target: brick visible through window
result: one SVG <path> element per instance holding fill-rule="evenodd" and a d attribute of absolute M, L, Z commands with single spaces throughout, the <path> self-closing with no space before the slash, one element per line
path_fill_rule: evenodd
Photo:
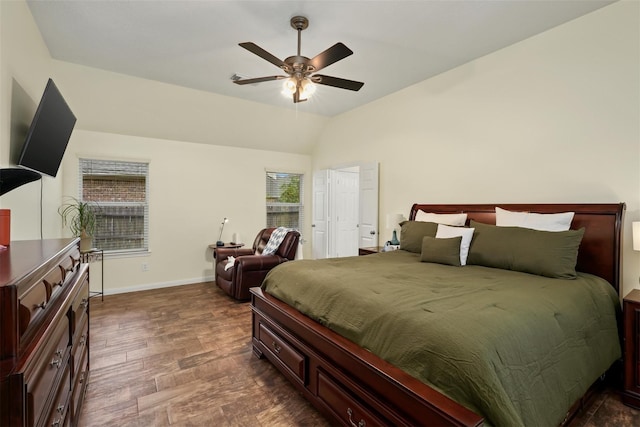
<path fill-rule="evenodd" d="M 94 246 L 109 252 L 117 252 L 148 251 L 148 163 L 112 161 L 89 159 L 80 159 L 80 167 L 81 177 L 80 188 L 82 200 L 94 202 L 98 208 L 96 228 L 93 238 Z"/>

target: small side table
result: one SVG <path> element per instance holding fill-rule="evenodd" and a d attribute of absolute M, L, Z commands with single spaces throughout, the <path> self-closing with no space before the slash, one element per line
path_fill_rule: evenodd
<path fill-rule="evenodd" d="M 624 361 L 624 382 L 622 396 L 623 403 L 636 408 L 640 408 L 640 303 L 640 289 L 634 289 L 625 296 L 623 300 L 623 317 L 624 339 L 623 357 Z"/>
<path fill-rule="evenodd" d="M 104 301 L 104 253 L 103 249 L 93 248 L 86 251 L 81 251 L 80 253 L 81 263 L 88 263 L 96 261 L 101 261 L 101 291 L 89 291 L 89 298 L 100 296 L 102 301 Z"/>
<path fill-rule="evenodd" d="M 213 254 L 214 260 L 216 257 L 216 249 L 221 248 L 239 248 L 244 246 L 244 244 L 242 243 L 226 243 L 222 246 L 218 246 L 214 243 L 207 246 L 213 250 Z"/>

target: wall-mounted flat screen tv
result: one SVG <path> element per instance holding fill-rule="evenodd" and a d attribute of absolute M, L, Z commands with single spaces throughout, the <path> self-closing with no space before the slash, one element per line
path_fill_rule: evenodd
<path fill-rule="evenodd" d="M 75 124 L 76 118 L 51 78 L 49 79 L 27 134 L 18 162 L 19 166 L 53 177 L 56 176 L 71 134 Z"/>

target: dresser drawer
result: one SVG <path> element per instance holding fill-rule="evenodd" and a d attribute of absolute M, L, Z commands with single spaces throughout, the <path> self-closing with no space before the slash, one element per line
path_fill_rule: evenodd
<path fill-rule="evenodd" d="M 72 363 L 73 367 L 74 379 L 78 374 L 79 370 L 81 367 L 81 361 L 87 351 L 88 346 L 89 342 L 89 338 L 88 319 L 85 317 L 84 323 L 80 325 L 76 335 L 74 337 L 72 344 Z"/>
<path fill-rule="evenodd" d="M 71 336 L 73 337 L 77 335 L 77 331 L 82 323 L 88 318 L 89 294 L 89 289 L 88 274 L 83 274 L 80 278 L 80 284 L 77 292 L 73 299 L 70 313 L 71 331 Z"/>
<path fill-rule="evenodd" d="M 62 427 L 69 423 L 64 422 L 70 417 L 69 411 L 71 384 L 71 379 L 69 366 L 67 363 L 67 369 L 66 369 L 62 380 L 54 397 L 53 403 L 51 407 L 48 420 L 45 426 L 58 427 Z"/>
<path fill-rule="evenodd" d="M 321 370 L 317 370 L 317 395 L 322 402 L 346 425 L 362 427 L 380 426 L 389 425 L 390 423 L 384 421 L 370 411 L 346 390 L 336 381 Z"/>
<path fill-rule="evenodd" d="M 59 265 L 63 272 L 63 279 L 65 279 L 69 274 L 73 272 L 75 268 L 79 265 L 80 261 L 79 254 L 75 254 L 76 256 L 75 258 L 71 255 L 64 258 L 61 261 Z"/>
<path fill-rule="evenodd" d="M 23 294 L 18 297 L 19 307 L 19 335 L 22 336 L 31 324 L 34 324 L 36 320 L 44 311 L 50 296 L 50 292 L 44 282 L 37 282 L 32 286 Z"/>
<path fill-rule="evenodd" d="M 270 353 L 282 363 L 288 370 L 304 384 L 306 382 L 305 373 L 306 369 L 305 362 L 305 356 L 292 346 L 275 332 L 263 323 L 259 324 L 259 333 L 258 338 Z"/>
<path fill-rule="evenodd" d="M 57 380 L 64 371 L 68 368 L 69 353 L 69 325 L 67 317 L 64 315 L 56 326 L 39 358 L 34 361 L 34 367 L 25 378 L 28 406 L 27 411 L 29 419 L 35 422 L 41 418 L 47 402 Z"/>
<path fill-rule="evenodd" d="M 78 425 L 81 408 L 88 381 L 89 372 L 88 359 L 88 347 L 85 346 L 81 351 L 76 352 L 72 360 L 74 361 L 74 371 L 75 373 L 72 379 L 73 383 L 73 388 L 70 405 L 71 409 L 70 417 L 72 425 Z"/>
<path fill-rule="evenodd" d="M 43 279 L 43 281 L 47 288 L 49 289 L 50 297 L 51 298 L 61 290 L 64 284 L 64 280 L 65 272 L 63 267 L 57 266 L 50 271 Z"/>

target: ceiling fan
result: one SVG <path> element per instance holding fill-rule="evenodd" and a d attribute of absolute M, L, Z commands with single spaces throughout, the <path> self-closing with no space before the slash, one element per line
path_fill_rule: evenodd
<path fill-rule="evenodd" d="M 351 50 L 342 43 L 337 43 L 311 59 L 301 55 L 301 32 L 308 27 L 309 22 L 307 18 L 302 16 L 294 16 L 290 21 L 291 26 L 297 30 L 298 36 L 297 55 L 288 57 L 283 61 L 268 52 L 252 42 L 239 43 L 240 46 L 281 68 L 288 76 L 278 75 L 245 79 L 235 79 L 234 83 L 241 85 L 258 83 L 267 81 L 287 79 L 284 87 L 287 92 L 292 94 L 294 103 L 306 101 L 315 89 L 315 83 L 354 91 L 358 91 L 365 83 L 356 81 L 314 73 L 352 54 Z"/>

